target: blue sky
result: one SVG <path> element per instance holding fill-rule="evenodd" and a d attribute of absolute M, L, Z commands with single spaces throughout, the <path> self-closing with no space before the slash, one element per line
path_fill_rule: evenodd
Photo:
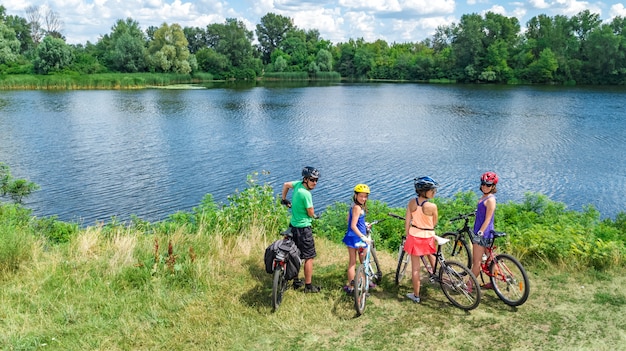
<path fill-rule="evenodd" d="M 462 14 L 494 12 L 510 17 L 518 17 L 523 28 L 529 19 L 539 14 L 572 16 L 586 9 L 599 14 L 602 20 L 608 21 L 617 16 L 626 17 L 626 0 L 619 1 L 537 0 L 524 1 L 466 0 L 252 0 L 52 0 L 44 1 L 0 0 L 9 15 L 26 16 L 25 11 L 28 6 L 47 6 L 58 14 L 64 25 L 62 31 L 68 42 L 74 44 L 90 42 L 95 43 L 102 35 L 110 33 L 112 27 L 118 19 L 133 18 L 144 29 L 151 25 L 158 26 L 164 23 L 186 26 L 203 27 L 212 23 L 224 23 L 226 18 L 235 18 L 244 22 L 249 30 L 254 30 L 261 17 L 270 12 L 290 17 L 299 29 L 318 29 L 322 37 L 335 44 L 350 39 L 362 38 L 369 42 L 380 39 L 390 42 L 416 42 L 432 36 L 437 26 L 458 23 Z"/>

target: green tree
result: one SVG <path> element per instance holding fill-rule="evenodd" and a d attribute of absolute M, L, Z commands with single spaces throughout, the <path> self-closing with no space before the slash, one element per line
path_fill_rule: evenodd
<path fill-rule="evenodd" d="M 229 18 L 222 24 L 212 24 L 207 26 L 207 42 L 209 47 L 214 49 L 218 53 L 228 58 L 232 66 L 238 68 L 247 68 L 247 63 L 252 59 L 253 51 L 252 43 L 253 35 L 252 31 L 247 30 L 244 23 L 233 18 Z"/>
<path fill-rule="evenodd" d="M 163 23 L 154 33 L 154 39 L 149 43 L 148 54 L 148 66 L 151 71 L 171 72 L 178 73 L 187 74 L 191 73 L 192 68 L 189 61 L 190 57 L 187 40 L 180 25 L 173 23 L 170 27 L 167 23 Z"/>
<path fill-rule="evenodd" d="M 107 72 L 107 68 L 99 62 L 98 58 L 90 53 L 95 50 L 93 50 L 94 45 L 88 42 L 85 46 L 80 44 L 72 46 L 74 57 L 73 63 L 68 67 L 71 71 L 77 72 L 81 74 L 91 74 L 102 73 Z"/>
<path fill-rule="evenodd" d="M 14 30 L 6 25 L 3 20 L 0 20 L 0 64 L 9 64 L 17 61 L 20 53 L 20 42 L 17 38 Z"/>
<path fill-rule="evenodd" d="M 136 72 L 145 71 L 146 65 L 145 58 L 147 54 L 146 43 L 146 37 L 137 22 L 130 17 L 125 20 L 118 20 L 115 25 L 111 28 L 112 31 L 110 35 L 104 35 L 99 41 L 97 45 L 100 46 L 104 63 L 110 70 L 121 72 Z"/>
<path fill-rule="evenodd" d="M 288 64 L 287 65 L 287 61 L 282 55 L 278 55 L 273 63 L 274 71 L 278 72 L 282 72 L 285 71 L 286 68 Z"/>
<path fill-rule="evenodd" d="M 622 37 L 615 35 L 610 25 L 603 25 L 598 29 L 594 30 L 587 36 L 587 44 L 583 47 L 584 52 L 583 55 L 588 58 L 583 68 L 587 75 L 587 82 L 595 84 L 625 84 L 624 77 L 626 77 L 624 67 L 624 51 L 621 49 L 622 45 Z"/>
<path fill-rule="evenodd" d="M 230 71 L 231 64 L 229 58 L 224 55 L 217 52 L 212 48 L 205 47 L 196 52 L 196 57 L 198 64 L 200 70 L 211 73 L 216 77 L 220 77 L 226 72 Z"/>
<path fill-rule="evenodd" d="M 258 49 L 261 54 L 261 58 L 264 64 L 271 62 L 271 56 L 272 52 L 280 47 L 288 32 L 294 29 L 295 27 L 291 18 L 271 13 L 269 13 L 262 17 L 260 21 L 261 23 L 256 25 L 256 35 L 259 43 L 258 45 Z"/>
<path fill-rule="evenodd" d="M 337 71 L 341 76 L 353 78 L 356 74 L 356 72 L 354 64 L 354 60 L 357 44 L 352 38 L 346 43 L 341 43 L 337 44 L 336 49 L 337 57 L 335 61 L 336 62 L 335 66 Z"/>
<path fill-rule="evenodd" d="M 463 80 L 473 81 L 477 79 L 479 74 L 483 69 L 483 60 L 485 55 L 486 49 L 483 42 L 486 36 L 482 17 L 478 14 L 462 15 L 459 25 L 455 27 L 454 39 L 451 44 L 455 58 L 456 67 L 459 77 Z"/>
<path fill-rule="evenodd" d="M 20 42 L 20 53 L 24 54 L 34 48 L 34 44 L 32 40 L 31 35 L 30 27 L 25 19 L 21 17 L 17 16 L 6 16 L 4 19 L 4 23 L 10 28 L 14 30 L 16 37 Z"/>
<path fill-rule="evenodd" d="M 201 28 L 197 27 L 184 27 L 183 31 L 188 42 L 188 47 L 191 54 L 196 54 L 200 50 L 207 47 L 207 35 L 205 30 Z"/>
<path fill-rule="evenodd" d="M 484 62 L 486 66 L 481 75 L 480 79 L 484 81 L 497 82 L 502 82 L 506 83 L 512 77 L 513 71 L 508 64 L 509 53 L 508 52 L 508 45 L 506 41 L 502 39 L 498 39 L 488 47 Z"/>
<path fill-rule="evenodd" d="M 530 52 L 534 58 L 530 62 L 538 60 L 540 53 L 549 48 L 555 56 L 559 67 L 555 73 L 554 80 L 563 82 L 570 81 L 576 81 L 579 77 L 580 64 L 579 61 L 579 51 L 580 43 L 574 32 L 572 21 L 564 16 L 549 17 L 545 15 L 541 15 L 531 18 L 527 24 L 527 30 L 524 36 L 525 40 L 518 62 L 517 68 L 523 71 L 529 67 L 524 53 Z"/>
<path fill-rule="evenodd" d="M 33 61 L 35 72 L 42 74 L 46 74 L 59 71 L 72 64 L 74 59 L 73 52 L 70 46 L 66 44 L 64 40 L 50 36 L 46 36 L 36 49 L 34 63 Z"/>
<path fill-rule="evenodd" d="M 306 41 L 306 37 L 304 31 L 298 30 L 291 30 L 280 44 L 280 50 L 290 56 L 289 66 L 291 71 L 299 71 L 308 66 L 309 62 Z"/>
<path fill-rule="evenodd" d="M 28 196 L 35 190 L 39 189 L 38 185 L 25 179 L 16 179 L 12 176 L 8 165 L 0 162 L 0 196 L 4 197 L 8 195 L 15 203 L 21 203 L 24 197 Z"/>
<path fill-rule="evenodd" d="M 320 71 L 332 71 L 333 66 L 332 65 L 332 55 L 329 50 L 324 49 L 320 49 L 317 53 L 316 57 L 315 62 L 317 66 Z"/>
<path fill-rule="evenodd" d="M 558 63 L 556 58 L 554 54 L 550 48 L 546 48 L 539 54 L 539 58 L 535 61 L 530 64 L 528 68 L 528 73 L 530 78 L 532 82 L 546 83 L 551 82 L 558 67 Z"/>

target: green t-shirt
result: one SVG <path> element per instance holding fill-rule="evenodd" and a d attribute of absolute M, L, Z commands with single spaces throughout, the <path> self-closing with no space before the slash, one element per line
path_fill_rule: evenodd
<path fill-rule="evenodd" d="M 293 188 L 292 201 L 292 205 L 291 209 L 292 215 L 290 222 L 293 227 L 303 228 L 311 226 L 312 218 L 308 216 L 307 209 L 313 207 L 313 204 L 311 192 L 303 185 L 302 181 L 292 182 Z"/>

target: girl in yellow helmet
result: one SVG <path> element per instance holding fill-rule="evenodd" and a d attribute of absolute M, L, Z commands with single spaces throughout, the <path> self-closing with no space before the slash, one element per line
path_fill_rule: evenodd
<path fill-rule="evenodd" d="M 365 219 L 367 208 L 366 204 L 370 191 L 369 187 L 365 184 L 357 184 L 354 188 L 353 202 L 348 215 L 348 228 L 342 241 L 347 245 L 349 256 L 349 263 L 347 271 L 347 283 L 344 287 L 344 291 L 348 294 L 353 294 L 353 282 L 355 275 L 356 259 L 360 248 L 367 247 L 372 241 L 366 236 L 367 230 Z M 361 262 L 363 257 L 359 257 Z"/>

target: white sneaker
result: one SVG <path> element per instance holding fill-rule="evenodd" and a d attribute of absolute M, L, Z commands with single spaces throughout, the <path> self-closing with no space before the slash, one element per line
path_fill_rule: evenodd
<path fill-rule="evenodd" d="M 408 293 L 406 296 L 410 299 L 415 303 L 420 303 L 420 297 L 417 296 L 413 293 Z"/>

